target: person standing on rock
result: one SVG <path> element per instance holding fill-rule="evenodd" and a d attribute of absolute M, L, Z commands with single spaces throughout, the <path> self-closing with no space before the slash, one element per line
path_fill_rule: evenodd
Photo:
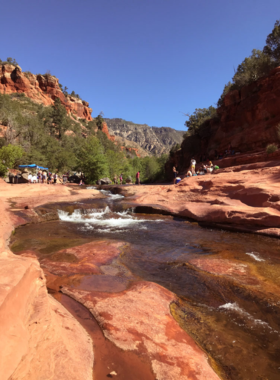
<path fill-rule="evenodd" d="M 175 166 L 174 165 L 172 170 L 173 172 L 173 183 L 175 184 L 176 183 L 176 179 L 178 172 L 179 171 L 177 171 Z"/>
<path fill-rule="evenodd" d="M 136 184 L 140 185 L 140 171 L 138 171 L 136 175 Z"/>
<path fill-rule="evenodd" d="M 195 173 L 196 160 L 193 158 L 192 157 L 191 162 L 190 169 L 192 173 L 193 176 Z"/>
<path fill-rule="evenodd" d="M 123 174 L 121 172 L 120 179 L 120 184 L 122 184 L 123 180 L 123 176 L 122 178 Z"/>

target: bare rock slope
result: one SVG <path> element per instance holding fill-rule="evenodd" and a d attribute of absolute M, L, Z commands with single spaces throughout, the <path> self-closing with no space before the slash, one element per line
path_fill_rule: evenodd
<path fill-rule="evenodd" d="M 135 143 L 147 152 L 152 154 L 159 155 L 165 153 L 169 153 L 170 149 L 176 144 L 181 144 L 183 137 L 184 131 L 178 131 L 169 127 L 151 127 L 146 124 L 137 124 L 117 118 L 112 119 L 105 119 L 106 123 L 107 123 L 109 132 L 111 135 L 118 136 Z"/>

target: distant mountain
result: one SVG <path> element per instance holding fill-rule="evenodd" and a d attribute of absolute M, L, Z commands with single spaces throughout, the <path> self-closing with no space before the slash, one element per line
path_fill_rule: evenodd
<path fill-rule="evenodd" d="M 181 144 L 183 137 L 184 131 L 178 131 L 169 127 L 151 127 L 146 124 L 138 124 L 118 118 L 105 118 L 104 120 L 107 124 L 110 135 L 118 136 L 122 138 L 130 141 L 135 143 L 147 152 L 147 153 L 155 155 L 160 155 L 164 153 L 169 153 L 170 149 L 176 144 Z"/>

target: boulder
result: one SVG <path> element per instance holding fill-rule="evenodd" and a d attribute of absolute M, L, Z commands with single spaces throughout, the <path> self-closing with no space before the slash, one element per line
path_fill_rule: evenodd
<path fill-rule="evenodd" d="M 97 184 L 100 185 L 109 185 L 113 182 L 107 177 L 105 178 L 103 178 L 97 181 Z"/>

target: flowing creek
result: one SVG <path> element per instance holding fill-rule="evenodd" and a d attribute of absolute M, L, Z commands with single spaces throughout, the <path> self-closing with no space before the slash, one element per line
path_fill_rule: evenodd
<path fill-rule="evenodd" d="M 21 226 L 11 238 L 11 248 L 14 253 L 37 256 L 46 275 L 49 292 L 65 306 L 81 323 L 92 337 L 95 350 L 94 379 L 106 379 L 110 371 L 116 371 L 118 379 L 155 380 L 149 362 L 141 352 L 123 351 L 105 338 L 96 320 L 85 307 L 59 291 L 64 287 L 81 291 L 117 294 L 142 280 L 157 283 L 178 296 L 170 306 L 170 312 L 178 323 L 208 355 L 209 362 L 221 379 L 246 380 L 280 380 L 280 240 L 254 235 L 228 232 L 202 228 L 195 223 L 170 216 L 135 214 L 126 205 L 121 196 L 102 192 L 109 197 L 105 199 L 77 202 L 71 205 L 57 205 L 60 220 Z M 86 256 L 76 265 L 75 247 L 90 243 L 102 247 L 108 245 L 108 261 L 100 260 L 98 266 L 88 265 Z M 113 254 L 114 250 L 119 250 L 119 254 Z"/>

